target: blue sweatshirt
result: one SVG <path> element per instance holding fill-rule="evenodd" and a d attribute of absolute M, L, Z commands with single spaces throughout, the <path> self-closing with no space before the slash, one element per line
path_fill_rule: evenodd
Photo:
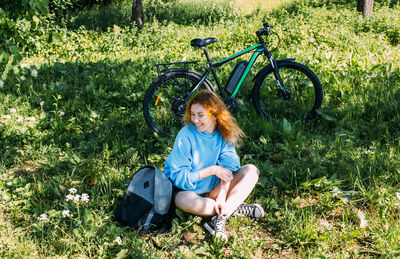
<path fill-rule="evenodd" d="M 204 132 L 198 132 L 196 126 L 190 124 L 183 127 L 178 134 L 175 140 L 173 148 L 165 162 L 164 171 L 166 177 L 171 179 L 175 186 L 181 189 L 189 191 L 193 191 L 198 194 L 210 192 L 216 185 L 219 181 L 218 177 L 214 175 L 201 179 L 199 170 L 214 165 L 219 165 L 228 169 L 233 172 L 240 168 L 240 160 L 236 152 L 234 145 L 225 141 L 220 133 L 216 130 L 211 134 Z"/>

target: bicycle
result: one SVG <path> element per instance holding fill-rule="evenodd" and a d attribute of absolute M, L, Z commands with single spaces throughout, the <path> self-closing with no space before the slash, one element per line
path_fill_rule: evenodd
<path fill-rule="evenodd" d="M 274 59 L 271 53 L 280 46 L 280 39 L 278 34 L 272 30 L 273 26 L 264 21 L 263 27 L 256 32 L 260 43 L 254 45 L 217 62 L 212 63 L 205 46 L 217 41 L 217 38 L 193 39 L 190 43 L 195 49 L 201 49 L 207 60 L 208 67 L 200 66 L 197 61 L 156 64 L 159 76 L 154 80 L 146 92 L 143 103 L 143 112 L 147 125 L 155 132 L 163 136 L 175 136 L 182 126 L 182 118 L 184 114 L 186 103 L 195 92 L 200 89 L 206 89 L 217 92 L 207 77 L 211 72 L 217 85 L 219 95 L 224 101 L 229 109 L 235 111 L 238 106 L 235 97 L 253 65 L 258 57 L 263 54 L 267 57 L 270 63 L 259 71 L 253 79 L 252 99 L 256 111 L 266 119 L 273 119 L 284 118 L 290 122 L 295 123 L 312 119 L 321 105 L 323 97 L 322 87 L 318 78 L 314 72 L 305 65 L 295 62 L 295 58 Z M 240 62 L 236 65 L 227 82 L 225 88 L 222 87 L 217 75 L 215 69 L 253 50 L 250 60 Z M 263 36 L 267 39 L 272 35 L 277 36 L 278 42 L 277 46 L 270 52 L 266 46 Z M 201 73 L 189 69 L 189 64 L 204 68 L 205 72 Z"/>

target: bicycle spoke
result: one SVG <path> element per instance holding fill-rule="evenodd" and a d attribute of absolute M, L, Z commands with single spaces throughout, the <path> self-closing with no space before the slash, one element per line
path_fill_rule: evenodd
<path fill-rule="evenodd" d="M 279 88 L 271 70 L 266 75 L 262 83 L 262 84 L 255 86 L 255 100 L 258 111 L 266 117 L 275 120 L 283 119 L 284 118 L 290 122 L 298 122 L 302 120 L 307 119 L 315 113 L 316 93 L 321 90 L 319 84 L 318 80 L 314 74 L 307 68 L 303 65 L 293 62 L 288 62 L 280 65 L 279 72 L 288 95 L 286 95 Z M 318 98 L 322 98 L 322 93 L 318 92 L 321 96 Z"/>

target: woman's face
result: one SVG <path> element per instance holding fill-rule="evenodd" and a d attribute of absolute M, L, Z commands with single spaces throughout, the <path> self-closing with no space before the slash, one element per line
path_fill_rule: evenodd
<path fill-rule="evenodd" d="M 208 111 L 202 106 L 200 104 L 196 103 L 191 105 L 191 119 L 192 123 L 196 126 L 197 130 L 200 132 L 204 131 L 210 134 L 212 134 L 214 131 L 216 127 L 216 118 Z"/>

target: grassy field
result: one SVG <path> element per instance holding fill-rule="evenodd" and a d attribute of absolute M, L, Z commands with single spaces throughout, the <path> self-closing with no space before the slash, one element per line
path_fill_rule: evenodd
<path fill-rule="evenodd" d="M 234 0 L 230 1 L 222 0 L 218 0 L 216 1 L 221 3 L 228 2 L 229 2 L 234 6 L 238 8 L 244 14 L 249 14 L 254 11 L 258 9 L 267 10 L 271 10 L 283 4 L 290 3 L 288 2 L 293 2 L 293 0 Z M 188 3 L 193 2 L 198 3 L 202 1 L 190 0 L 184 0 L 182 1 Z"/>
<path fill-rule="evenodd" d="M 123 1 L 71 15 L 66 22 L 51 26 L 40 36 L 32 35 L 32 49 L 19 55 L 0 54 L 0 258 L 158 258 L 162 257 L 191 258 L 199 257 L 216 258 L 228 257 L 233 258 L 395 258 L 400 256 L 400 9 L 398 1 L 376 1 L 373 15 L 365 20 L 355 9 L 355 4 L 348 1 L 296 1 L 272 10 L 262 10 L 243 14 L 231 5 L 204 1 L 200 4 L 149 0 L 145 2 L 146 25 L 140 32 L 129 24 L 130 3 Z M 154 238 L 162 250 L 157 249 L 135 230 L 121 227 L 113 220 L 114 211 L 126 189 L 129 178 L 141 166 L 152 164 L 162 168 L 174 140 L 157 137 L 146 127 L 141 110 L 144 93 L 157 74 L 153 63 L 201 59 L 199 51 L 194 50 L 189 43 L 193 37 L 217 37 L 219 41 L 209 47 L 212 58 L 218 60 L 256 43 L 255 31 L 259 29 L 263 21 L 269 21 L 282 39 L 282 46 L 273 55 L 277 58 L 292 57 L 313 69 L 319 77 L 324 89 L 324 100 L 316 120 L 291 126 L 281 122 L 267 122 L 257 115 L 250 101 L 252 82 L 248 79 L 238 94 L 238 101 L 241 105 L 236 117 L 248 136 L 245 142 L 238 150 L 242 164 L 253 163 L 261 170 L 260 180 L 248 201 L 262 204 L 267 214 L 263 219 L 230 218 L 227 225 L 229 242 L 225 245 L 213 241 L 201 224 L 201 218 L 178 211 L 171 232 Z M 218 71 L 221 78 L 227 79 L 235 64 L 230 64 Z M 265 60 L 259 59 L 250 78 L 265 65 Z M 174 251 L 167 249 L 180 244 Z"/>
<path fill-rule="evenodd" d="M 247 14 L 250 13 L 258 8 L 260 9 L 269 10 L 276 8 L 281 5 L 286 3 L 293 2 L 293 0 L 254 0 L 250 1 L 244 0 L 235 0 L 234 2 L 243 12 Z"/>

